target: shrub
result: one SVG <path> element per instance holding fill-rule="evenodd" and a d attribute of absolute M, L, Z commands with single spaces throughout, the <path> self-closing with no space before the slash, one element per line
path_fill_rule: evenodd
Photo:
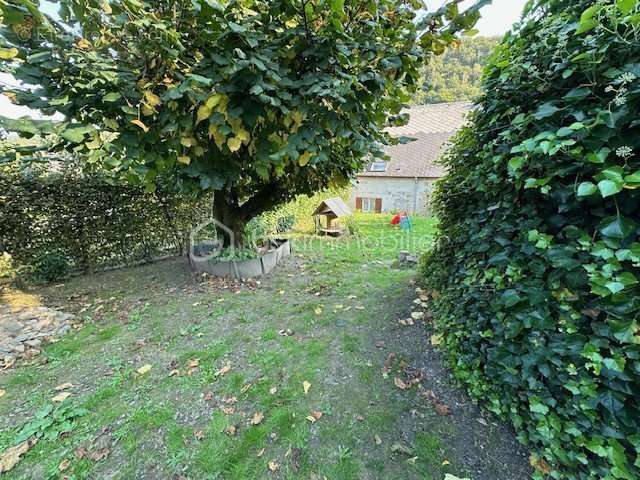
<path fill-rule="evenodd" d="M 534 0 L 518 32 L 506 36 L 493 55 L 485 73 L 484 92 L 469 125 L 458 136 L 444 161 L 450 173 L 438 186 L 434 201 L 441 228 L 435 248 L 422 262 L 426 281 L 433 292 L 435 323 L 457 377 L 493 412 L 511 418 L 522 441 L 532 444 L 537 479 L 547 474 L 556 479 L 640 479 L 640 338 L 638 316 L 640 301 L 640 243 L 638 237 L 640 194 L 640 119 L 640 14 L 637 0 L 581 1 Z"/>
<path fill-rule="evenodd" d="M 334 197 L 340 197 L 347 201 L 351 191 L 351 187 L 337 188 L 328 189 L 317 193 L 311 196 L 303 195 L 298 196 L 292 201 L 264 214 L 260 217 L 266 231 L 270 235 L 274 235 L 278 233 L 283 233 L 293 229 L 306 233 L 315 233 L 315 226 L 312 214 L 318 206 L 322 200 Z"/>
<path fill-rule="evenodd" d="M 188 245 L 188 233 L 193 225 L 210 215 L 206 200 L 197 201 L 189 197 L 160 191 L 146 192 L 141 188 L 128 185 L 113 184 L 100 174 L 78 174 L 77 165 L 53 162 L 43 167 L 32 165 L 27 167 L 14 163 L 0 167 L 0 254 L 4 251 L 11 255 L 13 267 L 18 270 L 41 267 L 47 272 L 54 257 L 44 260 L 43 252 L 55 252 L 66 259 L 69 271 L 84 271 L 125 264 L 130 264 L 164 255 L 185 253 Z"/>
<path fill-rule="evenodd" d="M 295 215 L 291 214 L 285 214 L 277 219 L 276 224 L 276 233 L 284 233 L 290 231 L 293 227 L 295 225 L 296 219 Z"/>
<path fill-rule="evenodd" d="M 60 280 L 66 277 L 70 271 L 70 264 L 66 257 L 58 252 L 47 252 L 37 257 L 33 266 L 33 276 L 36 280 L 44 282 L 52 282 Z"/>

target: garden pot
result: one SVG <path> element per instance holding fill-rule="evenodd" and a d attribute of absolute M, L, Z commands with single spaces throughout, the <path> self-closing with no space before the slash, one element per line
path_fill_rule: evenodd
<path fill-rule="evenodd" d="M 263 271 L 265 274 L 274 269 L 278 262 L 278 255 L 277 248 L 269 251 L 264 254 L 261 258 L 263 269 Z"/>
<path fill-rule="evenodd" d="M 201 259 L 191 252 L 189 256 L 191 266 L 195 271 L 204 272 L 217 277 L 230 277 L 238 279 L 259 277 L 268 273 L 274 269 L 280 261 L 290 255 L 291 251 L 290 240 L 273 240 L 273 248 L 258 258 L 245 260 L 220 261 L 215 258 L 209 259 Z M 193 247 L 196 252 L 198 247 Z"/>

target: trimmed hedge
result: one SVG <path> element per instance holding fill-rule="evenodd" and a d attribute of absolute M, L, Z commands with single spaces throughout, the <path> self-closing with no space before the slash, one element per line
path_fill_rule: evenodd
<path fill-rule="evenodd" d="M 209 215 L 208 202 L 173 194 L 158 192 L 148 193 L 138 187 L 111 184 L 98 174 L 78 174 L 72 165 L 50 170 L 35 167 L 24 170 L 13 164 L 0 168 L 0 253 L 4 251 L 11 255 L 14 268 L 31 270 L 49 267 L 50 259 L 65 258 L 71 271 L 86 271 L 150 260 L 159 256 L 185 253 L 188 246 L 188 235 L 191 227 Z"/>
<path fill-rule="evenodd" d="M 467 128 L 460 133 L 444 161 L 450 172 L 437 188 L 434 201 L 441 222 L 436 248 L 423 259 L 424 276 L 433 293 L 435 324 L 457 378 L 492 411 L 513 421 L 521 440 L 532 445 L 536 478 L 614 480 L 640 478 L 640 238 L 640 6 L 636 0 L 585 1 L 535 0 L 517 33 L 507 35 L 492 57 L 485 74 L 483 94 Z"/>

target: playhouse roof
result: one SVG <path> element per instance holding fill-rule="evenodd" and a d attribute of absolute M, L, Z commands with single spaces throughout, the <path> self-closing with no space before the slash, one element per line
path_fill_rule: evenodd
<path fill-rule="evenodd" d="M 332 214 L 337 217 L 341 217 L 351 215 L 352 212 L 342 199 L 343 198 L 336 197 L 334 198 L 326 199 L 321 202 L 312 215 L 323 215 Z"/>

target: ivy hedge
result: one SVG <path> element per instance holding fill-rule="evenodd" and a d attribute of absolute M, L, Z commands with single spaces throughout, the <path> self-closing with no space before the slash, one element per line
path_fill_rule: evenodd
<path fill-rule="evenodd" d="M 146 261 L 164 255 L 185 253 L 188 246 L 188 235 L 192 226 L 208 216 L 210 209 L 206 201 L 159 191 L 149 193 L 138 187 L 110 183 L 108 179 L 97 173 L 79 173 L 77 166 L 53 161 L 46 167 L 32 166 L 25 168 L 15 163 L 0 167 L 0 253 L 6 252 L 11 255 L 13 266 L 18 270 L 43 270 L 47 279 L 56 272 L 72 271 L 81 272 Z"/>
<path fill-rule="evenodd" d="M 535 478 L 614 480 L 640 478 L 640 238 L 640 6 L 636 0 L 585 1 L 534 0 L 517 31 L 506 36 L 493 55 L 485 73 L 483 92 L 468 126 L 458 136 L 444 161 L 450 173 L 439 185 L 434 200 L 441 224 L 436 248 L 423 259 L 423 273 L 433 296 L 435 325 L 457 377 L 493 412 L 511 419 L 522 441 L 532 445 Z"/>

